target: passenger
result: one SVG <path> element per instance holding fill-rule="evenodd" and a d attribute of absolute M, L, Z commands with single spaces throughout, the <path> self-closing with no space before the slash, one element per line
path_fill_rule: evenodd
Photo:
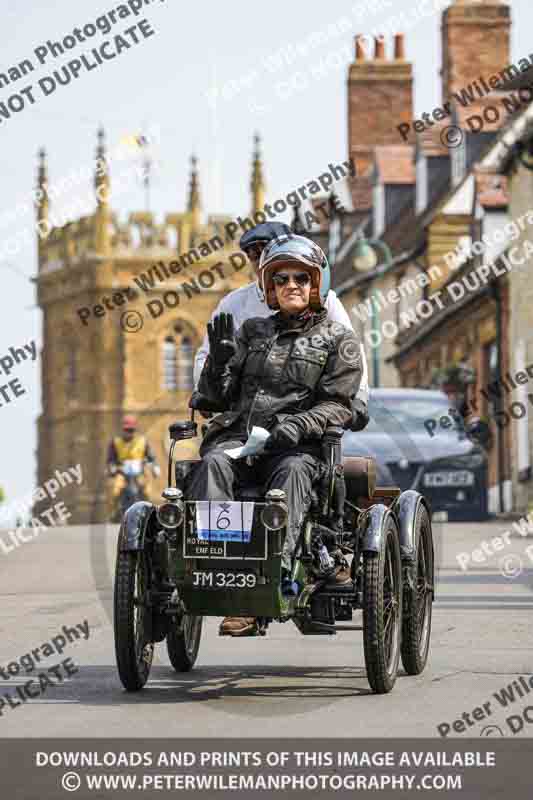
<path fill-rule="evenodd" d="M 211 319 L 224 312 L 232 315 L 236 332 L 246 320 L 253 317 L 270 317 L 274 312 L 265 301 L 261 287 L 259 264 L 261 253 L 270 241 L 285 235 L 293 236 L 289 225 L 277 222 L 266 222 L 258 225 L 244 234 L 240 240 L 240 248 L 245 252 L 251 263 L 256 276 L 255 280 L 227 294 L 219 303 L 213 313 Z M 368 420 L 368 373 L 364 347 L 360 344 L 362 376 L 360 386 L 354 401 L 352 431 L 364 428 Z M 353 330 L 352 324 L 348 315 L 334 291 L 330 289 L 330 270 L 326 260 L 324 268 L 324 305 L 331 320 L 339 323 Z M 209 342 L 207 334 L 195 356 L 194 371 L 194 383 L 196 388 L 209 350 Z"/>

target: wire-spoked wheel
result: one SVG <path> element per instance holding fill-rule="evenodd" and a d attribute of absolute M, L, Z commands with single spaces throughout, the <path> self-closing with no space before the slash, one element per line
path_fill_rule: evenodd
<path fill-rule="evenodd" d="M 117 554 L 114 596 L 114 626 L 116 659 L 120 678 L 125 688 L 130 691 L 140 690 L 148 679 L 153 659 L 154 645 L 151 639 L 151 626 L 150 609 L 146 604 L 149 580 L 149 572 L 144 551 L 124 552 L 119 550 Z"/>
<path fill-rule="evenodd" d="M 423 670 L 427 661 L 429 650 L 431 630 L 433 591 L 433 545 L 430 519 L 426 507 L 420 504 L 417 513 L 414 534 L 415 553 L 413 565 L 408 567 L 411 579 L 404 584 L 404 605 L 403 609 L 401 658 L 404 668 L 409 675 L 419 675 Z"/>
<path fill-rule="evenodd" d="M 167 635 L 167 649 L 170 661 L 172 665 L 177 672 L 186 672 L 191 670 L 195 663 L 198 653 L 202 632 L 203 616 L 184 614 L 176 624 L 173 624 Z"/>
<path fill-rule="evenodd" d="M 402 629 L 402 583 L 401 560 L 398 529 L 393 517 L 388 515 L 384 524 L 379 552 L 365 552 L 363 556 L 363 633 L 365 662 L 369 683 L 374 692 L 381 694 L 390 692 L 395 684 L 399 664 Z"/>

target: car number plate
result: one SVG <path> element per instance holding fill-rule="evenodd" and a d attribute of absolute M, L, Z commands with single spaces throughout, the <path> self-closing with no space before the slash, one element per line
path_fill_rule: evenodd
<path fill-rule="evenodd" d="M 470 486 L 474 484 L 474 474 L 471 472 L 463 470 L 464 471 L 437 472 L 426 474 L 424 477 L 424 485 L 433 487 L 444 486 Z"/>
<path fill-rule="evenodd" d="M 217 588 L 234 589 L 253 588 L 258 584 L 257 575 L 252 573 L 236 572 L 219 572 L 193 571 L 193 587 L 208 588 Z"/>

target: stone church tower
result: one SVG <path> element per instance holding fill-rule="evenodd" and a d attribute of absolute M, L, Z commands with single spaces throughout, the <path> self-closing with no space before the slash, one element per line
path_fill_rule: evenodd
<path fill-rule="evenodd" d="M 119 221 L 110 204 L 113 183 L 107 167 L 104 134 L 99 130 L 94 184 L 97 204 L 94 213 L 60 226 L 52 227 L 44 150 L 39 153 L 37 220 L 39 225 L 37 292 L 38 303 L 43 312 L 42 357 L 42 412 L 38 420 L 38 486 L 59 470 L 82 464 L 83 484 L 67 486 L 60 493 L 76 525 L 108 521 L 105 467 L 108 442 L 120 431 L 123 414 L 134 414 L 156 453 L 163 473 L 153 487 L 154 500 L 166 483 L 166 464 L 169 422 L 189 417 L 187 405 L 193 383 L 193 357 L 203 338 L 209 316 L 224 294 L 251 280 L 247 261 L 238 248 L 239 229 L 231 240 L 226 229 L 230 216 L 212 215 L 202 224 L 199 180 L 196 157 L 192 158 L 187 211 L 167 214 L 162 224 L 157 224 L 151 212 L 132 212 L 125 224 Z M 262 207 L 264 188 L 257 136 L 252 167 L 252 213 Z M 179 453 L 195 455 L 197 439 L 179 445 Z"/>

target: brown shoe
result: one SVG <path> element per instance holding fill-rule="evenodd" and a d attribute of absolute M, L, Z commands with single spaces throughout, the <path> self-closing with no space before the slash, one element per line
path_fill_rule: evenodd
<path fill-rule="evenodd" d="M 242 636 L 252 636 L 256 635 L 258 630 L 257 621 L 255 617 L 226 617 L 222 622 L 219 629 L 219 635 Z"/>
<path fill-rule="evenodd" d="M 336 570 L 334 580 L 335 585 L 340 586 L 350 584 L 352 583 L 350 571 L 350 567 L 347 565 L 340 565 Z"/>

